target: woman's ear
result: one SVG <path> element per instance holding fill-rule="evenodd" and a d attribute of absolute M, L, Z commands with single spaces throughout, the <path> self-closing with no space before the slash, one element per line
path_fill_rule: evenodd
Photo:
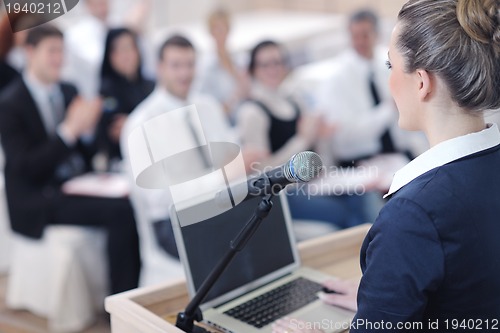
<path fill-rule="evenodd" d="M 427 101 L 430 96 L 434 88 L 434 81 L 432 76 L 428 71 L 420 69 L 416 71 L 418 88 L 418 94 L 420 101 Z"/>

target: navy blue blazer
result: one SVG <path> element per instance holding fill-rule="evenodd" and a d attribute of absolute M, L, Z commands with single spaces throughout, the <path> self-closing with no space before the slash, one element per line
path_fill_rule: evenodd
<path fill-rule="evenodd" d="M 351 332 L 382 332 L 401 331 L 398 323 L 422 322 L 422 330 L 412 329 L 406 330 L 416 332 L 472 331 L 481 328 L 483 332 L 500 332 L 500 146 L 496 146 L 436 168 L 416 178 L 391 196 L 366 237 L 361 250 L 361 266 L 363 273 L 358 294 L 358 311 L 353 321 Z M 437 323 L 439 330 L 434 330 Z M 387 325 L 381 326 L 382 321 Z"/>

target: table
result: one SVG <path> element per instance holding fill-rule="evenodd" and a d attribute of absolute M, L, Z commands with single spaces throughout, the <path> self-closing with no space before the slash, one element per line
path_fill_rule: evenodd
<path fill-rule="evenodd" d="M 156 286 L 142 288 L 111 296 L 106 299 L 105 308 L 111 315 L 112 333 L 183 333 L 171 323 L 175 321 L 175 315 L 187 305 L 188 301 L 187 287 L 184 280 L 177 280 Z M 302 265 L 310 267 L 344 279 L 358 279 L 361 275 L 359 264 L 359 255 L 361 244 L 371 225 L 366 224 L 360 226 L 333 233 L 314 239 L 305 241 L 298 244 Z"/>

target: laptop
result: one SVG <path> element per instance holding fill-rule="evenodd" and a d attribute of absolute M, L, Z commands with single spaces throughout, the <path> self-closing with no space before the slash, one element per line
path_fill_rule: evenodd
<path fill-rule="evenodd" d="M 324 304 L 316 295 L 322 288 L 321 283 L 332 277 L 321 272 L 301 267 L 292 227 L 286 195 L 283 193 L 273 199 L 273 209 L 243 250 L 238 253 L 207 296 L 200 307 L 206 324 L 224 332 L 236 332 L 255 333 L 272 332 L 272 323 L 285 316 L 299 319 L 317 326 L 327 332 L 344 331 L 355 313 Z M 261 198 L 255 198 L 239 204 L 234 208 L 219 215 L 198 223 L 180 226 L 178 217 L 173 208 L 171 216 L 174 233 L 180 258 L 185 270 L 189 294 L 192 298 L 212 269 L 228 250 L 230 242 L 238 233 L 253 213 Z"/>

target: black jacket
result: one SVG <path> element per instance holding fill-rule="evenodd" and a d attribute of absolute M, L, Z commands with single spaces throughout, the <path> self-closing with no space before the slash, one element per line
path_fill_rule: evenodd
<path fill-rule="evenodd" d="M 20 77 L 20 73 L 11 66 L 5 61 L 0 61 L 0 91 L 7 86 L 16 79 Z"/>
<path fill-rule="evenodd" d="M 114 117 L 119 114 L 128 115 L 147 97 L 151 94 L 155 86 L 154 82 L 143 78 L 140 78 L 134 81 L 130 81 L 120 76 L 111 76 L 103 79 L 101 85 L 100 93 L 104 100 L 104 111 L 98 129 L 98 138 L 100 149 L 108 154 L 108 158 L 121 158 L 119 143 L 113 142 L 108 133 Z"/>
<path fill-rule="evenodd" d="M 59 136 L 49 136 L 46 131 L 38 108 L 23 80 L 19 78 L 6 87 L 0 96 L 0 134 L 5 156 L 5 185 L 11 226 L 14 231 L 33 238 L 40 238 L 43 234 L 44 227 L 50 222 L 53 209 L 62 195 L 59 182 L 55 176 L 55 170 L 72 153 L 80 153 L 86 164 L 86 168 L 90 170 L 90 161 L 95 150 L 93 147 L 86 146 L 79 142 L 73 147 L 68 147 Z M 66 84 L 61 84 L 61 90 L 63 94 L 66 109 L 78 93 L 73 86 Z"/>

